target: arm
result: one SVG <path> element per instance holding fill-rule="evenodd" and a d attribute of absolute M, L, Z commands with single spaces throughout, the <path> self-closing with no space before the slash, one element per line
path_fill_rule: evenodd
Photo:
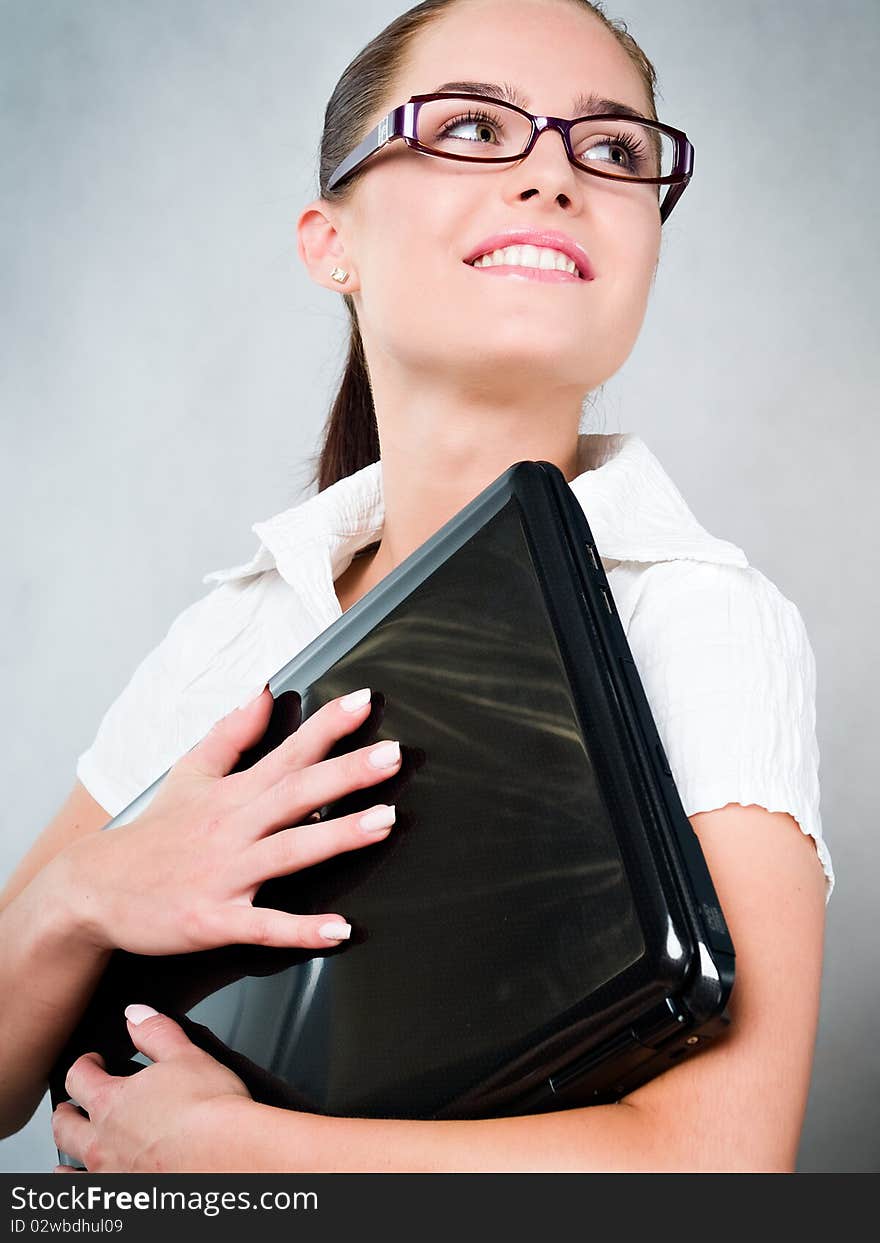
<path fill-rule="evenodd" d="M 71 887 L 66 881 L 65 847 L 111 819 L 78 782 L 70 797 L 16 869 L 0 898 L 0 1043 L 0 1138 L 16 1133 L 29 1120 L 47 1089 L 50 1069 L 83 1012 L 106 965 L 110 952 L 95 946 L 73 908 Z"/>
<path fill-rule="evenodd" d="M 789 814 L 731 804 L 689 818 L 701 842 L 737 952 L 736 980 L 730 1001 L 731 1031 L 722 1042 L 675 1066 L 616 1104 L 532 1116 L 472 1121 L 426 1121 L 327 1118 L 277 1109 L 240 1098 L 224 1098 L 213 1104 L 190 1148 L 193 1169 L 237 1171 L 356 1172 L 409 1171 L 793 1171 L 808 1094 L 818 1016 L 824 928 L 824 876 L 813 844 Z"/>
<path fill-rule="evenodd" d="M 541 1115 L 473 1121 L 421 1121 L 323 1117 L 254 1103 L 241 1080 L 202 1049 L 170 1018 L 140 1004 L 126 1011 L 132 1041 L 154 1064 L 134 1076 L 109 1076 L 99 1054 L 85 1053 L 67 1071 L 66 1088 L 88 1113 L 60 1103 L 52 1117 L 57 1146 L 83 1160 L 90 1171 L 159 1172 L 621 1171 L 791 1171 L 794 1167 L 809 1083 L 818 1010 L 826 884 L 814 849 L 790 815 L 732 804 L 694 818 L 738 952 L 737 976 L 730 1004 L 734 1031 L 690 1061 L 677 1064 L 618 1103 Z"/>

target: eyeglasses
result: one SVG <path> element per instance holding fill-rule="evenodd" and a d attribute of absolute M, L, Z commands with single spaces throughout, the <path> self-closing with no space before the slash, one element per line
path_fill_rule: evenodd
<path fill-rule="evenodd" d="M 395 138 L 402 138 L 408 147 L 429 156 L 488 164 L 519 161 L 529 154 L 542 131 L 551 127 L 561 133 L 569 162 L 593 175 L 616 180 L 669 186 L 660 206 L 661 225 L 668 217 L 692 177 L 694 149 L 684 132 L 661 123 L 619 113 L 610 113 L 567 120 L 563 118 L 536 116 L 517 106 L 478 94 L 441 93 L 413 95 L 408 102 L 391 110 L 333 172 L 326 187 L 329 191 Z"/>

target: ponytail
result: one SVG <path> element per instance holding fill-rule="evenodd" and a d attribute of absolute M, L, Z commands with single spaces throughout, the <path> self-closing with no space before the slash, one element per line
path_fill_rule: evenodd
<path fill-rule="evenodd" d="M 348 354 L 340 385 L 326 422 L 315 480 L 319 493 L 339 480 L 380 459 L 380 447 L 372 391 L 357 317 L 351 296 L 343 295 L 351 323 Z"/>

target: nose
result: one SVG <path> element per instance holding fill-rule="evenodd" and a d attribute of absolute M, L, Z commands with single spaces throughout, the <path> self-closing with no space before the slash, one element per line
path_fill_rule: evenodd
<path fill-rule="evenodd" d="M 568 197 L 572 199 L 577 184 L 576 169 L 569 156 L 562 127 L 558 118 L 535 117 L 537 130 L 531 148 L 515 166 L 519 169 L 528 167 L 531 176 L 535 178 L 540 173 L 548 177 L 563 178 L 568 184 Z M 546 138 L 547 131 L 555 131 L 565 160 L 564 171 L 559 168 L 558 154 L 548 154 L 549 150 Z M 542 149 L 538 147 L 542 138 L 546 139 Z M 543 156 L 535 154 L 539 149 L 543 151 Z"/>
<path fill-rule="evenodd" d="M 551 118 L 537 116 L 534 118 L 537 130 L 532 147 L 533 151 L 537 146 L 541 139 L 549 131 L 556 131 L 564 153 L 568 159 L 568 154 L 561 122 L 556 118 Z"/>

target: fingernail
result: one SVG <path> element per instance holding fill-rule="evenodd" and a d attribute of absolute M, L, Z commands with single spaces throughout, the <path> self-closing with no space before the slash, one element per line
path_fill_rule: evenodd
<path fill-rule="evenodd" d="M 368 832 L 378 832 L 386 829 L 395 823 L 396 815 L 395 805 L 378 805 L 362 815 L 359 821 L 360 827 Z"/>
<path fill-rule="evenodd" d="M 267 684 L 264 683 L 257 692 L 252 690 L 245 694 L 237 705 L 238 709 L 242 710 L 248 707 L 258 699 L 263 694 Z"/>
<path fill-rule="evenodd" d="M 137 1025 L 148 1018 L 157 1015 L 158 1011 L 148 1005 L 138 1004 L 132 1004 L 125 1008 L 125 1016 L 132 1024 Z"/>
<path fill-rule="evenodd" d="M 390 767 L 396 764 L 400 757 L 400 751 L 399 742 L 395 740 L 381 743 L 372 749 L 368 757 L 369 763 L 376 768 Z"/>
<path fill-rule="evenodd" d="M 328 939 L 340 940 L 349 938 L 351 931 L 351 925 L 347 923 L 338 921 L 331 921 L 320 926 L 319 931 L 321 935 Z"/>
<path fill-rule="evenodd" d="M 347 695 L 340 700 L 340 705 L 346 712 L 353 712 L 361 708 L 369 702 L 371 697 L 371 688 L 363 688 Z"/>

